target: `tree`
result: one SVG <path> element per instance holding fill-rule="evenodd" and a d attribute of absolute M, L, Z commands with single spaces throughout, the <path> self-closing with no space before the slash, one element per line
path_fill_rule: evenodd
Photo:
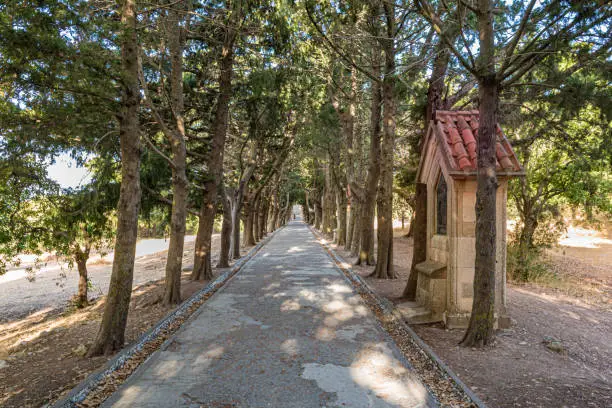
<path fill-rule="evenodd" d="M 163 70 L 155 73 L 163 84 L 163 76 L 169 76 L 170 88 L 170 109 L 175 125 L 168 125 L 151 99 L 147 90 L 147 82 L 141 65 L 140 69 L 140 80 L 144 89 L 145 101 L 149 108 L 155 121 L 161 129 L 170 146 L 171 157 L 167 156 L 151 142 L 149 138 L 145 137 L 152 149 L 166 160 L 172 171 L 172 199 L 170 233 L 170 240 L 166 267 L 165 288 L 162 302 L 166 305 L 179 304 L 181 300 L 180 290 L 184 241 L 186 228 L 188 181 L 186 173 L 187 159 L 184 108 L 183 75 L 183 56 L 185 41 L 185 35 L 182 28 L 184 18 L 185 2 L 181 1 L 170 4 L 167 11 L 161 13 L 159 17 L 168 46 L 168 52 L 170 60 L 170 73 L 166 74 Z"/>
<path fill-rule="evenodd" d="M 140 96 L 140 90 L 138 76 L 138 54 L 139 50 L 136 23 L 136 5 L 134 0 L 123 0 L 120 13 L 123 29 L 121 37 L 122 83 L 122 107 L 119 118 L 121 153 L 121 185 L 117 213 L 118 218 L 112 275 L 100 328 L 93 344 L 88 351 L 89 356 L 109 354 L 124 347 L 124 336 L 131 296 L 141 190 L 139 176 L 140 154 L 140 141 L 138 113 Z"/>
<path fill-rule="evenodd" d="M 528 280 L 531 276 L 532 260 L 542 246 L 551 244 L 558 237 L 550 233 L 550 219 L 559 218 L 560 207 L 569 204 L 573 207 L 595 208 L 610 214 L 609 183 L 605 168 L 610 161 L 610 144 L 605 137 L 610 119 L 610 110 L 607 103 L 610 96 L 610 88 L 605 86 L 607 67 L 610 63 L 604 59 L 607 49 L 580 43 L 574 47 L 550 57 L 530 73 L 523 82 L 508 90 L 505 103 L 509 112 L 505 114 L 506 120 L 510 126 L 508 131 L 527 175 L 512 185 L 509 192 L 519 216 L 515 239 L 517 264 L 514 278 Z M 542 85 L 527 87 L 526 83 Z"/>
<path fill-rule="evenodd" d="M 494 338 L 496 230 L 496 161 L 495 150 L 500 90 L 520 80 L 551 52 L 569 44 L 576 39 L 594 29 L 610 17 L 610 12 L 595 2 L 584 2 L 568 5 L 564 2 L 555 0 L 512 5 L 508 12 L 501 12 L 496 3 L 490 0 L 480 0 L 474 5 L 466 5 L 475 16 L 479 45 L 478 57 L 474 57 L 463 33 L 459 36 L 463 42 L 462 51 L 443 28 L 444 24 L 429 2 L 419 0 L 418 4 L 421 14 L 428 20 L 462 66 L 470 72 L 478 82 L 479 98 L 479 127 L 477 149 L 476 252 L 473 303 L 469 326 L 462 342 L 463 346 L 482 346 L 490 343 Z M 501 26 L 496 32 L 494 24 Z M 496 33 L 500 38 L 496 44 Z"/>
<path fill-rule="evenodd" d="M 385 24 L 385 34 L 381 42 L 384 55 L 384 66 L 382 91 L 383 99 L 383 137 L 381 147 L 380 180 L 378 188 L 377 201 L 378 238 L 376 267 L 371 275 L 381 279 L 392 279 L 397 278 L 393 265 L 393 213 L 392 209 L 393 189 L 393 170 L 396 124 L 396 61 L 396 48 L 395 41 L 397 34 L 396 11 L 395 2 L 383 2 L 382 6 Z"/>
<path fill-rule="evenodd" d="M 39 219 L 30 221 L 30 225 L 42 233 L 38 235 L 42 247 L 49 251 L 54 251 L 58 257 L 66 259 L 70 267 L 76 264 L 79 277 L 78 292 L 74 302 L 77 307 L 81 308 L 88 305 L 88 291 L 89 283 L 88 279 L 87 262 L 93 250 L 103 255 L 111 243 L 114 236 L 114 228 L 110 214 L 117 204 L 118 185 L 105 180 L 104 184 L 93 184 L 85 186 L 76 191 L 70 190 L 54 195 L 47 195 L 36 200 L 40 205 L 42 201 L 48 202 L 45 211 L 39 211 Z"/>
<path fill-rule="evenodd" d="M 211 252 L 211 240 L 216 209 L 218 189 L 218 184 L 222 178 L 225 141 L 228 123 L 229 105 L 231 96 L 234 53 L 234 46 L 244 11 L 242 2 L 239 0 L 234 2 L 227 2 L 227 15 L 222 33 L 222 45 L 219 51 L 219 77 L 218 82 L 219 90 L 212 129 L 212 140 L 207 162 L 209 171 L 203 186 L 202 202 L 200 211 L 198 231 L 195 246 L 194 267 L 191 278 L 195 280 L 212 279 Z"/>

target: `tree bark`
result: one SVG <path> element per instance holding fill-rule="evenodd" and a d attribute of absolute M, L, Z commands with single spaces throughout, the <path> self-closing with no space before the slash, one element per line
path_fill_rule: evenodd
<path fill-rule="evenodd" d="M 290 195 L 291 194 L 287 193 L 286 200 L 286 204 L 284 209 L 283 210 L 282 224 L 280 225 L 286 225 L 290 219 L 291 211 L 292 213 L 292 208 L 290 200 Z"/>
<path fill-rule="evenodd" d="M 339 188 L 336 192 L 337 221 L 336 238 L 337 236 L 336 242 L 338 246 L 343 246 L 346 244 L 347 226 L 347 200 L 345 191 Z"/>
<path fill-rule="evenodd" d="M 361 234 L 362 227 L 361 229 L 363 206 L 362 204 L 357 204 L 355 211 L 354 228 L 353 237 L 350 250 L 352 257 L 359 257 L 361 245 L 361 239 L 362 233 Z M 361 259 L 357 259 L 358 265 Z"/>
<path fill-rule="evenodd" d="M 488 0 L 478 0 L 478 19 L 480 44 L 479 67 L 479 125 L 477 147 L 478 151 L 477 168 L 476 219 L 474 295 L 469 325 L 461 344 L 468 347 L 483 346 L 491 343 L 494 339 L 495 285 L 496 253 L 496 191 L 498 187 L 496 173 L 496 135 L 498 100 L 498 83 L 496 78 L 492 3 Z"/>
<path fill-rule="evenodd" d="M 280 228 L 281 226 L 285 225 L 289 214 L 291 210 L 290 200 L 290 196 L 287 192 L 285 203 L 285 207 L 281 209 L 280 208 L 280 213 L 278 218 L 277 221 L 276 228 Z"/>
<path fill-rule="evenodd" d="M 304 215 L 305 217 L 304 221 L 309 224 L 312 225 L 314 222 L 314 217 L 312 213 L 311 215 L 310 204 L 310 194 L 308 190 L 306 190 L 305 193 L 305 213 Z"/>
<path fill-rule="evenodd" d="M 121 41 L 122 79 L 122 107 L 119 121 L 121 161 L 121 183 L 117 214 L 117 235 L 115 245 L 113 266 L 110 284 L 100 328 L 91 348 L 87 351 L 89 356 L 112 353 L 124 347 L 124 336 L 132 290 L 134 261 L 137 237 L 141 190 L 140 185 L 140 140 L 138 114 L 140 95 L 138 72 L 138 59 L 139 49 L 136 24 L 136 9 L 135 0 L 126 0 L 122 3 L 121 18 L 123 29 Z"/>
<path fill-rule="evenodd" d="M 268 230 L 271 232 L 275 231 L 276 227 L 276 218 L 278 214 L 278 178 L 277 176 L 274 186 L 273 190 L 270 197 L 271 200 L 270 205 L 268 219 Z"/>
<path fill-rule="evenodd" d="M 225 268 L 229 267 L 230 251 L 231 233 L 233 228 L 232 223 L 232 216 L 230 200 L 226 193 L 224 184 L 221 182 L 220 189 L 220 196 L 223 206 L 223 219 L 221 231 L 220 253 L 217 268 Z"/>
<path fill-rule="evenodd" d="M 355 213 L 354 215 L 355 208 L 352 197 L 347 200 L 347 222 L 346 241 L 344 245 L 345 250 L 350 250 L 353 237 L 354 228 L 355 220 Z"/>
<path fill-rule="evenodd" d="M 254 226 L 254 214 L 256 210 L 256 197 L 249 197 L 244 204 L 244 211 L 245 221 L 243 235 L 243 242 L 245 247 L 247 247 L 255 245 L 254 232 L 253 234 Z"/>
<path fill-rule="evenodd" d="M 529 255 L 530 250 L 534 248 L 533 239 L 536 229 L 538 225 L 537 215 L 530 210 L 528 213 L 520 215 L 523 220 L 523 225 L 520 231 L 519 237 L 520 257 L 525 258 Z"/>
<path fill-rule="evenodd" d="M 410 218 L 409 223 L 409 227 L 408 231 L 405 236 L 406 237 L 414 237 L 414 223 L 416 218 L 416 214 L 414 211 Z"/>
<path fill-rule="evenodd" d="M 260 209 L 260 240 L 264 238 L 268 233 L 267 229 L 268 221 L 269 207 L 270 203 L 269 196 L 269 189 L 267 188 L 264 192 L 265 198 L 262 198 L 262 205 Z"/>
<path fill-rule="evenodd" d="M 204 184 L 204 192 L 202 202 L 198 232 L 195 246 L 194 267 L 191 278 L 195 280 L 209 279 L 213 278 L 211 262 L 211 243 L 216 207 L 218 188 L 218 184 L 222 178 L 223 172 L 223 160 L 226 134 L 228 125 L 229 103 L 231 97 L 234 49 L 236 34 L 235 24 L 238 19 L 239 10 L 233 10 L 225 30 L 225 35 L 220 55 L 219 92 L 214 120 L 212 128 L 213 130 L 212 145 L 208 164 L 209 174 Z"/>
<path fill-rule="evenodd" d="M 254 246 L 259 240 L 259 214 L 261 202 L 261 199 L 259 195 L 256 199 L 254 207 L 252 211 L 253 215 L 252 217 L 253 219 L 252 235 L 254 243 Z"/>
<path fill-rule="evenodd" d="M 212 268 L 211 249 L 213 226 L 214 226 L 215 208 L 214 204 L 207 200 L 202 206 L 199 215 L 198 232 L 196 236 L 194 260 L 194 267 L 191 276 L 191 280 L 210 280 L 213 276 Z"/>
<path fill-rule="evenodd" d="M 240 258 L 240 216 L 244 201 L 245 194 L 248 189 L 248 184 L 252 177 L 256 168 L 256 161 L 259 150 L 259 143 L 255 142 L 251 147 L 251 150 L 246 167 L 241 175 L 238 186 L 233 192 L 232 197 L 232 221 L 231 248 L 230 250 L 232 258 L 236 259 Z M 254 126 L 250 126 L 250 132 L 254 132 Z"/>
<path fill-rule="evenodd" d="M 415 216 L 410 228 L 413 230 L 414 243 L 413 250 L 413 255 L 409 277 L 402 296 L 410 300 L 415 300 L 418 278 L 418 272 L 416 269 L 416 265 L 427 260 L 426 252 L 427 234 L 427 185 L 423 183 L 416 183 Z"/>
<path fill-rule="evenodd" d="M 303 222 L 307 223 L 305 224 L 310 224 L 310 217 L 309 208 L 308 210 L 307 204 L 302 204 Z"/>
<path fill-rule="evenodd" d="M 322 218 L 323 209 L 319 201 L 315 201 L 314 205 L 315 207 L 315 220 L 314 225 L 315 229 L 320 230 L 321 230 Z"/>
<path fill-rule="evenodd" d="M 259 242 L 266 234 L 266 215 L 268 211 L 268 200 L 261 196 L 259 210 L 257 234 L 256 238 Z"/>
<path fill-rule="evenodd" d="M 231 216 L 232 226 L 230 246 L 230 255 L 232 259 L 237 259 L 241 257 L 240 250 L 240 226 L 241 218 L 240 216 L 243 205 L 242 198 L 242 193 L 238 198 L 234 193 L 231 203 Z"/>
<path fill-rule="evenodd" d="M 84 251 L 79 248 L 75 251 L 74 259 L 76 263 L 79 276 L 78 291 L 76 303 L 77 308 L 82 308 L 88 306 L 88 280 L 87 261 L 89 257 L 90 250 L 88 246 Z"/>
<path fill-rule="evenodd" d="M 444 42 L 441 39 L 436 47 L 436 56 L 434 60 L 432 72 L 429 82 L 425 115 L 425 121 L 424 136 L 429 125 L 429 121 L 435 119 L 435 111 L 446 108 L 443 98 L 445 87 L 445 79 L 449 61 L 450 59 L 450 52 Z"/>
<path fill-rule="evenodd" d="M 346 107 L 342 108 L 339 103 L 332 88 L 331 94 L 332 104 L 340 120 L 342 133 L 342 139 L 330 147 L 331 154 L 330 158 L 333 165 L 336 188 L 335 196 L 336 202 L 336 215 L 337 219 L 336 234 L 336 244 L 350 247 L 349 240 L 349 232 L 352 240 L 352 218 L 349 218 L 347 192 L 351 183 L 355 183 L 354 159 L 355 153 L 353 146 L 354 138 L 355 109 L 357 89 L 356 69 L 353 67 L 350 73 L 350 91 L 348 95 L 348 102 Z M 342 160 L 345 165 L 345 173 L 343 173 L 340 164 Z"/>
<path fill-rule="evenodd" d="M 336 203 L 332 179 L 330 158 L 328 153 L 328 160 L 325 166 L 325 184 L 323 196 L 322 215 L 322 231 L 325 236 L 330 237 L 332 236 L 335 228 L 335 221 Z"/>
<path fill-rule="evenodd" d="M 364 200 L 360 203 L 361 211 L 359 224 L 360 228 L 359 247 L 357 265 L 365 264 L 366 265 L 374 265 L 374 217 L 378 182 L 380 174 L 381 138 L 381 85 L 380 81 L 372 81 L 371 86 L 372 98 L 371 103 L 370 126 L 370 152 L 368 162 L 368 169 L 364 193 Z M 378 48 L 375 46 L 373 69 L 373 74 L 376 78 L 380 78 L 380 57 Z"/>
<path fill-rule="evenodd" d="M 395 116 L 396 112 L 395 89 L 396 76 L 395 69 L 395 46 L 394 42 L 395 30 L 395 3 L 389 2 L 383 4 L 386 18 L 387 38 L 382 40 L 385 58 L 385 69 L 383 85 L 383 138 L 381 150 L 381 170 L 377 198 L 378 240 L 376 266 L 372 274 L 375 278 L 384 279 L 397 279 L 394 269 L 393 258 L 393 172 L 395 133 L 396 129 Z"/>
<path fill-rule="evenodd" d="M 176 129 L 168 134 L 172 153 L 172 187 L 173 195 L 169 246 L 166 266 L 165 285 L 163 300 L 163 305 L 173 305 L 181 303 L 181 284 L 182 264 L 186 226 L 188 183 L 186 173 L 186 154 L 184 112 L 183 81 L 183 45 L 180 22 L 180 16 L 176 4 L 168 10 L 168 43 L 171 61 L 171 73 L 170 77 L 172 110 L 176 123 Z"/>

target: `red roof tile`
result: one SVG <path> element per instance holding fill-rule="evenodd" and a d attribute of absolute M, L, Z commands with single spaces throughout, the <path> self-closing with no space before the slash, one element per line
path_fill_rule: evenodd
<path fill-rule="evenodd" d="M 479 111 L 437 111 L 435 116 L 434 129 L 443 143 L 442 150 L 446 156 L 453 170 L 472 172 L 477 170 L 477 136 L 479 125 Z M 497 138 L 496 148 L 497 166 L 497 171 L 503 173 L 522 173 L 523 170 L 510 144 L 498 124 L 496 128 Z"/>

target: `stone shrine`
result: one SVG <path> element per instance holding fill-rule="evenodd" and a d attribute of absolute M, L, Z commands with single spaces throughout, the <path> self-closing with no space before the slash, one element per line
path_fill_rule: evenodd
<path fill-rule="evenodd" d="M 462 328 L 468 325 L 473 299 L 473 287 L 475 256 L 476 188 L 478 111 L 437 111 L 434 119 L 430 123 L 424 143 L 417 175 L 417 182 L 427 185 L 427 260 L 416 265 L 418 276 L 416 303 L 402 304 L 400 308 L 412 323 L 443 321 L 448 328 Z M 496 149 L 498 186 L 497 194 L 496 291 L 495 295 L 496 319 L 499 326 L 506 326 L 508 322 L 506 311 L 506 204 L 509 177 L 524 175 L 524 171 L 507 139 L 498 124 Z"/>

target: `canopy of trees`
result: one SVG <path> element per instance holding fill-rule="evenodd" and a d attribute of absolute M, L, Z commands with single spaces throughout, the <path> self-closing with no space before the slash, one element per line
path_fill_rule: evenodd
<path fill-rule="evenodd" d="M 54 251 L 77 265 L 82 283 L 78 298 L 81 305 L 87 304 L 87 259 L 92 250 L 109 250 L 113 240 L 115 253 L 112 280 L 101 328 L 90 354 L 109 353 L 123 346 L 139 222 L 155 217 L 166 226 L 170 237 L 164 304 L 179 304 L 184 238 L 189 225 L 198 226 L 192 279 L 211 279 L 211 239 L 216 219 L 222 220 L 221 267 L 240 256 L 240 245 L 251 245 L 288 220 L 292 204 L 303 205 L 305 220 L 357 255 L 359 263 L 372 265 L 372 276 L 393 280 L 393 219 L 419 219 L 414 177 L 424 130 L 437 109 L 479 109 L 477 233 L 477 255 L 473 312 L 464 345 L 486 345 L 493 337 L 493 306 L 495 255 L 495 123 L 502 123 L 528 173 L 511 185 L 512 204 L 520 221 L 516 235 L 523 260 L 540 242 L 541 233 L 563 204 L 584 208 L 587 213 L 612 212 L 612 172 L 610 27 L 612 10 L 601 1 L 388 0 L 206 1 L 71 0 L 29 1 L 8 0 L 0 8 L 0 273 L 17 260 L 17 254 Z M 89 169 L 92 180 L 77 189 L 63 189 L 46 175 L 46 166 L 64 153 Z"/>

